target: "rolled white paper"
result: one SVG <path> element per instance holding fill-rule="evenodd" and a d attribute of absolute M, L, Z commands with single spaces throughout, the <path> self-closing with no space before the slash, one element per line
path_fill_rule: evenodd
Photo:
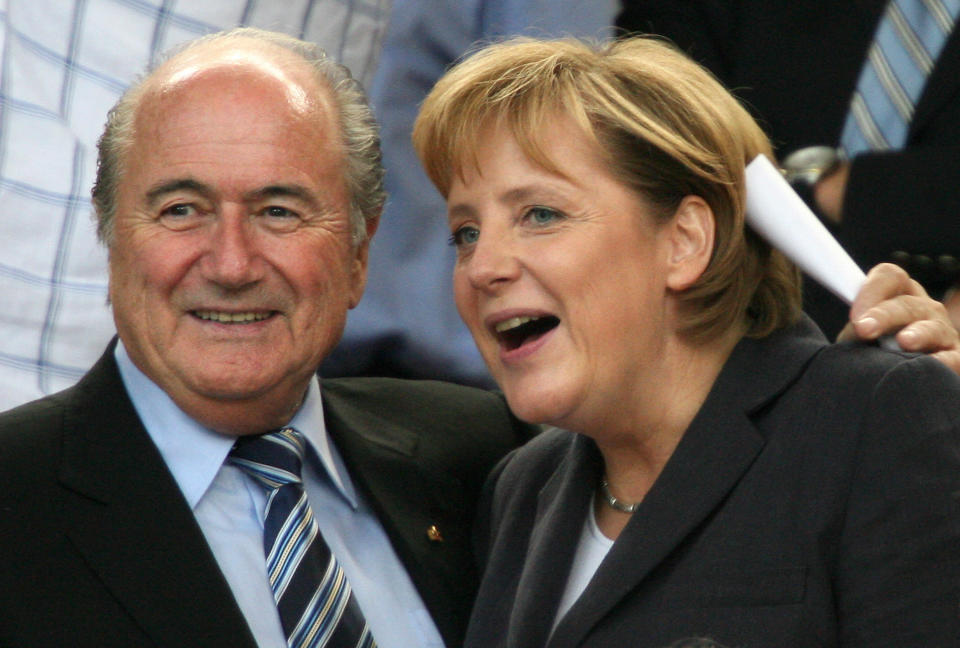
<path fill-rule="evenodd" d="M 848 304 L 852 303 L 865 279 L 865 275 L 765 155 L 760 155 L 746 166 L 746 222 L 765 240 L 784 254 L 802 270 Z"/>

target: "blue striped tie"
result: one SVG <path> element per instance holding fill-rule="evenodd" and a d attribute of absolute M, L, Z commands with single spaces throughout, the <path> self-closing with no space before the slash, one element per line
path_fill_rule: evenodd
<path fill-rule="evenodd" d="M 943 48 L 960 11 L 960 0 L 890 0 L 879 24 L 853 96 L 841 139 L 841 145 L 849 159 L 862 151 L 900 149 L 905 145 L 915 105 L 921 94 L 927 78 Z"/>
<path fill-rule="evenodd" d="M 230 454 L 231 462 L 245 471 L 267 489 L 268 497 L 264 525 L 264 546 L 269 580 L 276 600 L 282 625 L 291 648 L 372 648 L 376 645 L 343 571 L 319 532 L 301 480 L 301 470 L 305 449 L 305 440 L 301 434 L 289 427 L 266 435 L 239 438 Z"/>

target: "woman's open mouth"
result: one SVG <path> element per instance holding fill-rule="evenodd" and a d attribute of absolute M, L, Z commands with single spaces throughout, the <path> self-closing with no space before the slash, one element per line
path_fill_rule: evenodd
<path fill-rule="evenodd" d="M 560 324 L 560 320 L 556 316 L 549 315 L 540 317 L 532 316 L 523 316 L 513 317 L 496 324 L 494 328 L 496 336 L 502 347 L 509 351 L 514 350 L 541 337 Z"/>

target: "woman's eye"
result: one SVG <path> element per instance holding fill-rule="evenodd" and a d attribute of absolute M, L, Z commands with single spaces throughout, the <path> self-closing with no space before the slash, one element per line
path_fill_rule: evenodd
<path fill-rule="evenodd" d="M 561 214 L 557 211 L 547 207 L 537 206 L 529 209 L 525 214 L 526 218 L 535 224 L 541 225 L 548 224 L 560 218 Z"/>
<path fill-rule="evenodd" d="M 480 232 L 476 227 L 464 226 L 455 230 L 450 239 L 450 243 L 456 247 L 460 247 L 476 243 L 479 238 Z"/>

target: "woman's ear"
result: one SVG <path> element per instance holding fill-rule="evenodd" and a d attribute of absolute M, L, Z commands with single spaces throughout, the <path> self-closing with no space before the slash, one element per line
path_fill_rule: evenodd
<path fill-rule="evenodd" d="M 703 198 L 695 195 L 688 195 L 682 199 L 669 225 L 670 253 L 667 272 L 667 287 L 674 291 L 682 291 L 694 284 L 706 269 L 712 257 L 715 233 L 715 221 L 713 211 Z"/>

